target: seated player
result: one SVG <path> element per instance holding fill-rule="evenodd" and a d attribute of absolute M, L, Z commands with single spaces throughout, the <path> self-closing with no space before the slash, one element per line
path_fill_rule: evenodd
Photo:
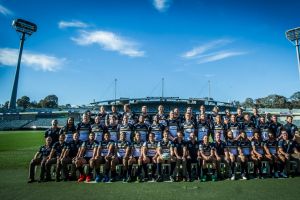
<path fill-rule="evenodd" d="M 118 130 L 119 133 L 124 132 L 126 133 L 126 141 L 131 142 L 132 140 L 133 134 L 132 136 L 133 132 L 133 125 L 129 123 L 129 120 L 127 115 L 124 115 L 123 118 L 122 122 L 120 125 L 119 123 Z"/>
<path fill-rule="evenodd" d="M 270 168 L 270 173 L 271 173 L 273 177 L 278 178 L 278 164 L 279 160 L 277 151 L 277 147 L 278 143 L 273 134 L 271 131 L 269 131 L 268 138 L 264 143 L 264 149 L 266 154 L 265 155 L 266 160 L 269 162 Z"/>
<path fill-rule="evenodd" d="M 238 137 L 239 140 L 238 141 L 239 146 L 238 151 L 239 152 L 238 161 L 240 163 L 241 167 L 242 178 L 243 180 L 247 180 L 248 178 L 248 166 L 247 166 L 249 159 L 250 161 L 251 151 L 251 142 L 248 138 L 246 134 L 242 129 L 240 132 L 240 134 Z"/>
<path fill-rule="evenodd" d="M 186 143 L 184 140 L 183 132 L 179 131 L 177 133 L 177 139 L 176 137 L 173 143 L 174 145 L 174 153 L 176 157 L 176 165 L 177 169 L 180 169 L 180 165 L 182 165 L 182 178 L 185 182 L 186 180 Z M 180 176 L 177 176 L 176 179 L 176 181 L 179 181 Z"/>
<path fill-rule="evenodd" d="M 230 163 L 231 173 L 231 180 L 235 180 L 235 163 L 237 159 L 238 153 L 238 142 L 233 138 L 233 134 L 231 130 L 228 130 L 226 140 L 226 144 L 225 153 L 226 161 L 227 159 Z"/>
<path fill-rule="evenodd" d="M 254 130 L 254 134 L 252 139 L 251 142 L 252 147 L 251 156 L 251 160 L 253 161 L 254 165 L 254 177 L 257 177 L 257 171 L 259 171 L 259 178 L 263 178 L 262 173 L 262 165 L 261 163 L 264 158 L 264 153 L 263 143 L 261 139 L 260 134 L 257 130 Z"/>
<path fill-rule="evenodd" d="M 199 157 L 199 144 L 196 140 L 196 136 L 194 132 L 193 132 L 191 133 L 190 134 L 190 138 L 188 142 L 187 140 L 186 147 L 186 152 L 187 170 L 188 174 L 187 181 L 190 182 L 192 181 L 191 173 L 192 171 L 191 167 L 193 163 L 197 165 L 197 169 L 198 173 L 200 172 Z M 197 173 L 196 177 L 197 179 L 199 175 Z"/>
<path fill-rule="evenodd" d="M 49 157 L 46 162 L 45 166 L 46 170 L 46 181 L 51 181 L 51 175 L 50 173 L 52 164 L 56 164 L 57 165 L 56 172 L 56 181 L 59 182 L 60 180 L 61 163 L 61 160 L 64 159 L 64 149 L 66 148 L 67 144 L 65 141 L 65 135 L 63 134 L 59 136 L 59 141 L 53 144 L 52 149 L 50 153 Z"/>
<path fill-rule="evenodd" d="M 142 150 L 144 142 L 141 141 L 140 134 L 139 132 L 136 132 L 135 135 L 133 142 L 131 146 L 132 152 L 131 150 L 131 155 L 129 158 L 128 165 L 128 169 L 130 169 L 128 175 L 129 181 L 133 180 L 132 179 L 132 175 L 131 171 L 133 164 L 138 164 L 138 169 L 136 174 L 137 178 L 137 181 L 140 182 L 142 181 L 141 177 L 142 161 Z"/>
<path fill-rule="evenodd" d="M 78 182 L 82 182 L 85 180 L 86 182 L 90 182 L 91 180 L 91 173 L 94 167 L 95 167 L 96 161 L 97 152 L 99 143 L 96 141 L 95 140 L 95 134 L 90 132 L 88 141 L 82 143 L 80 150 L 79 158 L 77 159 L 76 164 L 75 164 L 80 173 L 80 178 L 79 176 Z M 89 165 L 89 169 L 86 175 L 84 172 L 83 166 L 84 164 L 88 164 Z M 98 176 L 99 175 L 99 171 L 97 170 L 96 172 Z"/>
<path fill-rule="evenodd" d="M 152 178 L 153 180 L 155 175 L 156 169 L 157 159 L 158 155 L 157 150 L 158 142 L 154 140 L 154 133 L 150 132 L 152 133 L 149 133 L 149 140 L 143 144 L 143 167 L 145 175 L 145 181 L 148 180 L 149 180 L 147 164 L 152 164 Z"/>
<path fill-rule="evenodd" d="M 99 165 L 104 164 L 104 176 L 102 181 L 104 182 L 108 182 L 109 180 L 109 172 L 111 168 L 112 154 L 113 156 L 114 148 L 114 141 L 110 140 L 110 135 L 107 131 L 105 134 L 104 132 L 104 139 L 101 141 L 99 145 L 97 158 L 99 158 Z M 96 176 L 96 182 L 100 182 L 100 177 L 98 176 Z M 115 171 L 112 171 L 111 173 L 112 177 L 115 177 Z"/>
<path fill-rule="evenodd" d="M 171 140 L 169 138 L 169 133 L 166 129 L 163 134 L 163 139 L 158 143 L 158 147 L 157 151 L 158 155 L 157 161 L 158 177 L 156 181 L 159 182 L 163 181 L 162 176 L 162 164 L 167 163 L 167 164 L 171 164 L 170 175 L 171 176 L 170 178 L 171 182 L 173 180 L 174 182 L 174 178 L 172 176 L 173 173 L 176 165 L 175 160 L 176 162 L 176 158 L 174 156 L 173 148 L 173 144 Z"/>
<path fill-rule="evenodd" d="M 295 131 L 295 134 L 293 140 L 296 148 L 299 153 L 300 151 L 300 135 L 299 131 Z M 298 162 L 298 169 L 297 171 L 299 175 L 300 173 L 300 157 L 299 157 L 300 155 L 298 154 L 293 154 L 290 156 Z"/>
<path fill-rule="evenodd" d="M 52 139 L 51 137 L 47 137 L 45 140 L 45 145 L 44 145 L 40 147 L 38 153 L 37 151 L 33 159 L 31 160 L 29 168 L 29 178 L 28 183 L 32 183 L 35 182 L 35 166 L 37 165 L 41 165 L 40 181 L 42 181 L 44 180 L 45 168 L 45 164 L 47 159 L 50 154 L 52 147 L 51 148 Z"/>
<path fill-rule="evenodd" d="M 287 178 L 287 176 L 283 171 L 286 165 L 290 160 L 291 158 L 291 154 L 296 153 L 294 154 L 299 154 L 299 151 L 296 149 L 295 144 L 293 141 L 288 139 L 288 134 L 284 129 L 283 131 L 282 129 L 281 134 L 282 139 L 278 142 L 278 146 L 279 150 L 278 149 L 279 159 L 279 163 L 280 161 L 279 168 L 280 173 L 279 175 L 284 178 Z"/>
<path fill-rule="evenodd" d="M 209 141 L 208 136 L 204 136 L 203 138 L 203 142 L 201 143 L 199 147 L 202 161 L 203 176 L 201 177 L 201 181 L 204 182 L 206 181 L 208 173 L 207 164 L 208 163 L 212 163 L 212 173 L 213 173 L 212 177 L 212 181 L 216 181 L 217 177 L 216 172 L 216 160 L 214 151 L 215 151 L 214 147 Z"/>
<path fill-rule="evenodd" d="M 221 140 L 221 133 L 219 132 L 218 131 L 215 135 L 215 141 L 213 143 L 214 151 L 214 155 L 216 159 L 216 160 L 218 175 L 220 175 L 221 170 L 220 168 L 220 164 L 225 162 L 226 168 L 228 167 L 230 162 L 230 158 L 227 156 L 225 156 L 226 143 L 225 142 Z"/>
<path fill-rule="evenodd" d="M 127 140 L 126 142 L 126 134 L 125 132 L 121 132 L 120 134 L 120 138 L 115 144 L 115 156 L 112 161 L 112 168 L 115 168 L 117 164 L 123 164 L 122 177 L 124 183 L 126 180 L 127 174 L 128 164 L 130 149 L 130 144 Z M 129 179 L 128 182 L 130 181 Z M 131 174 L 131 171 L 130 172 Z"/>
<path fill-rule="evenodd" d="M 78 157 L 79 153 L 78 153 L 82 143 L 79 139 L 79 135 L 76 131 L 74 134 L 73 132 L 73 138 L 65 147 L 64 155 L 60 162 L 61 162 L 62 168 L 62 173 L 64 181 L 70 180 L 74 180 L 76 178 L 75 161 Z M 68 164 L 72 164 L 71 173 L 71 177 L 69 177 L 68 169 L 67 168 Z"/>

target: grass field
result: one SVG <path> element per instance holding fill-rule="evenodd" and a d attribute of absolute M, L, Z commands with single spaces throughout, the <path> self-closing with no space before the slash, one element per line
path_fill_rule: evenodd
<path fill-rule="evenodd" d="M 200 182 L 184 183 L 128 183 L 125 184 L 120 182 L 112 183 L 107 183 L 91 184 L 71 182 L 61 182 L 39 183 L 27 184 L 27 175 L 29 161 L 43 142 L 43 133 L 39 131 L 18 131 L 6 132 L 2 131 L 0 135 L 0 198 L 5 200 L 8 199 L 66 199 L 68 198 L 73 200 L 80 199 L 141 199 L 146 200 L 150 199 L 154 200 L 163 199 L 231 199 L 273 199 L 299 199 L 300 195 L 300 177 L 284 179 L 272 179 L 241 181 L 226 181 L 198 183 Z"/>

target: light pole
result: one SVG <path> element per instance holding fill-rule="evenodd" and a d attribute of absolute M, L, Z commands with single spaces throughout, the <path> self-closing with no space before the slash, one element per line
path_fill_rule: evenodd
<path fill-rule="evenodd" d="M 20 44 L 19 54 L 18 59 L 17 67 L 15 76 L 13 88 L 10 101 L 9 104 L 9 109 L 15 109 L 16 107 L 16 103 L 18 84 L 19 76 L 20 66 L 23 48 L 24 43 L 26 34 L 27 35 L 29 36 L 33 34 L 32 33 L 37 31 L 37 26 L 33 23 L 26 21 L 22 19 L 14 19 L 12 25 L 16 30 L 16 31 L 21 33 Z"/>
<path fill-rule="evenodd" d="M 296 46 L 297 59 L 298 63 L 299 77 L 300 79 L 300 52 L 299 47 L 300 43 L 299 39 L 300 41 L 300 27 L 292 29 L 291 29 L 287 31 L 286 32 L 286 37 L 290 42 Z"/>

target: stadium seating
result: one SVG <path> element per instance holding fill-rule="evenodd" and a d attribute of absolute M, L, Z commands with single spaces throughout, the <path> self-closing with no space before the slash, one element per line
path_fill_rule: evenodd
<path fill-rule="evenodd" d="M 11 130 L 20 129 L 24 127 L 26 125 L 32 121 L 33 120 L 1 120 L 0 123 L 0 130 Z"/>

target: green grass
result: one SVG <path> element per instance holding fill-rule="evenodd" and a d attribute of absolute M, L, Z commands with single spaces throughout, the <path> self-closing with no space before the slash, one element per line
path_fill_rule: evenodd
<path fill-rule="evenodd" d="M 27 168 L 30 160 L 39 147 L 43 142 L 43 132 L 39 131 L 14 131 L 10 132 L 0 132 L 0 199 L 63 199 L 72 198 L 72 200 L 81 199 L 141 199 L 145 200 L 170 199 L 237 199 L 298 199 L 300 194 L 299 185 L 300 187 L 300 177 L 285 179 L 273 179 L 240 181 L 226 181 L 199 183 L 200 182 L 186 183 L 147 183 L 135 184 L 137 183 L 125 184 L 118 182 L 109 184 L 105 183 L 94 184 L 90 184 L 71 182 L 62 182 L 58 183 L 54 182 L 38 184 L 40 183 L 27 184 Z"/>

